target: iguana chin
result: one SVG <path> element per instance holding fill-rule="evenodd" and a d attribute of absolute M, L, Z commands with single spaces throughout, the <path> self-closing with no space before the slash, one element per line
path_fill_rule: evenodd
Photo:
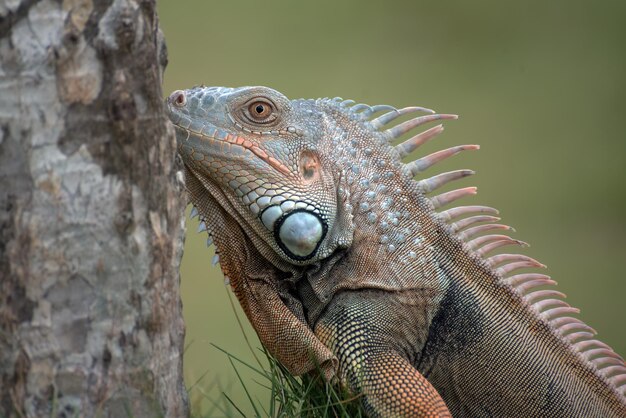
<path fill-rule="evenodd" d="M 327 378 L 338 377 L 350 390 L 362 395 L 363 408 L 370 416 L 479 417 L 626 417 L 626 367 L 620 356 L 594 337 L 595 331 L 573 316 L 579 311 L 565 303 L 549 276 L 517 270 L 544 266 L 527 256 L 516 254 L 488 255 L 501 247 L 524 243 L 494 231 L 511 229 L 497 223 L 497 210 L 482 206 L 443 207 L 476 191 L 470 187 L 437 194 L 436 189 L 473 173 L 462 169 L 425 178 L 421 173 L 443 159 L 478 146 L 468 145 L 446 149 L 407 163 L 400 161 L 443 130 L 440 124 L 394 146 L 391 142 L 427 122 L 457 118 L 417 107 L 370 106 L 343 99 L 290 100 L 277 91 L 263 87 L 227 88 L 198 87 L 173 92 L 167 100 L 168 113 L 177 130 L 178 149 L 186 167 L 186 182 L 191 202 L 219 252 L 221 267 L 265 347 L 295 375 L 320 368 Z M 401 116 L 415 113 L 425 114 L 394 125 Z"/>

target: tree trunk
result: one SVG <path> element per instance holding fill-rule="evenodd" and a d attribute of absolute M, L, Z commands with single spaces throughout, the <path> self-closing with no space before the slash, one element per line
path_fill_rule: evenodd
<path fill-rule="evenodd" d="M 183 327 L 179 289 L 179 267 L 183 238 L 182 218 L 185 199 L 177 176 L 175 139 L 163 113 L 161 80 L 166 54 L 156 15 L 154 0 L 0 0 L 0 417 L 186 417 L 187 401 L 182 375 Z"/>

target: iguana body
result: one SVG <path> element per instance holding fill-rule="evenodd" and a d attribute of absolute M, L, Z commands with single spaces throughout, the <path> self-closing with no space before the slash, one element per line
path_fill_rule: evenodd
<path fill-rule="evenodd" d="M 173 93 L 168 100 L 169 116 L 177 127 L 179 151 L 185 162 L 189 195 L 220 253 L 221 266 L 264 345 L 295 375 L 320 367 L 328 379 L 335 374 L 354 392 L 363 394 L 363 406 L 370 416 L 619 417 L 626 417 L 626 365 L 608 346 L 594 339 L 594 331 L 571 315 L 578 311 L 566 304 L 548 276 L 516 271 L 528 267 L 543 267 L 535 260 L 516 254 L 486 255 L 504 244 L 524 244 L 505 235 L 483 235 L 487 231 L 511 228 L 494 223 L 496 210 L 480 206 L 463 206 L 442 211 L 437 209 L 475 191 L 472 187 L 427 197 L 432 191 L 451 181 L 473 173 L 465 169 L 417 181 L 412 178 L 438 161 L 474 146 L 454 147 L 404 165 L 400 159 L 443 130 L 439 125 L 394 147 L 389 143 L 423 123 L 455 116 L 428 114 L 385 129 L 398 116 L 428 109 L 358 105 L 339 99 L 289 100 L 276 91 L 261 87 L 233 89 L 201 87 Z"/>

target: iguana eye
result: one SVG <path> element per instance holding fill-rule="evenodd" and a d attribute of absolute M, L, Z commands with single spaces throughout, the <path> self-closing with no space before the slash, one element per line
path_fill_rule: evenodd
<path fill-rule="evenodd" d="M 253 123 L 260 124 L 265 124 L 270 123 L 276 120 L 277 116 L 275 112 L 275 106 L 269 100 L 257 98 L 247 104 L 244 108 L 242 112 L 246 119 Z"/>
<path fill-rule="evenodd" d="M 271 106 L 265 103 L 261 102 L 256 102 L 252 104 L 251 104 L 249 110 L 250 108 L 250 112 L 255 118 L 257 117 L 263 119 L 270 115 L 272 111 Z"/>

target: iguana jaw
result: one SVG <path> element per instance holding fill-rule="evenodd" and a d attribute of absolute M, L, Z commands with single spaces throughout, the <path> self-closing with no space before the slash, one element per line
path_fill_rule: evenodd
<path fill-rule="evenodd" d="M 200 126 L 195 126 L 191 125 L 187 128 L 175 123 L 181 123 L 180 115 L 172 112 L 170 107 L 170 115 L 172 115 L 172 120 L 175 124 L 177 139 L 179 146 L 179 152 L 187 152 L 191 154 L 209 155 L 232 159 L 234 157 L 240 160 L 251 160 L 255 156 L 275 169 L 284 175 L 291 176 L 291 170 L 275 158 L 271 156 L 257 144 L 252 142 L 244 137 L 231 134 L 223 130 L 220 130 L 208 123 Z M 191 140 L 195 144 L 188 144 Z M 206 151 L 198 151 L 206 148 Z M 177 118 L 179 122 L 174 122 Z"/>
<path fill-rule="evenodd" d="M 241 266 L 236 266 L 240 261 L 227 252 L 220 251 L 232 245 L 234 233 L 232 229 L 241 230 L 248 238 L 242 241 L 238 246 L 247 247 L 246 255 L 256 254 L 263 257 L 266 261 L 265 265 L 268 271 L 273 270 L 273 274 L 296 278 L 298 274 L 294 267 L 277 256 L 274 249 L 257 234 L 249 231 L 254 227 L 240 213 L 233 205 L 238 203 L 212 179 L 186 165 L 185 174 L 185 181 L 190 202 L 193 206 L 192 217 L 198 216 L 200 220 L 198 232 L 206 231 L 209 237 L 207 245 L 215 244 L 216 250 L 216 256 L 213 263 L 219 263 L 228 283 L 232 279 L 238 280 L 237 275 L 233 276 L 233 272 L 241 270 Z"/>

